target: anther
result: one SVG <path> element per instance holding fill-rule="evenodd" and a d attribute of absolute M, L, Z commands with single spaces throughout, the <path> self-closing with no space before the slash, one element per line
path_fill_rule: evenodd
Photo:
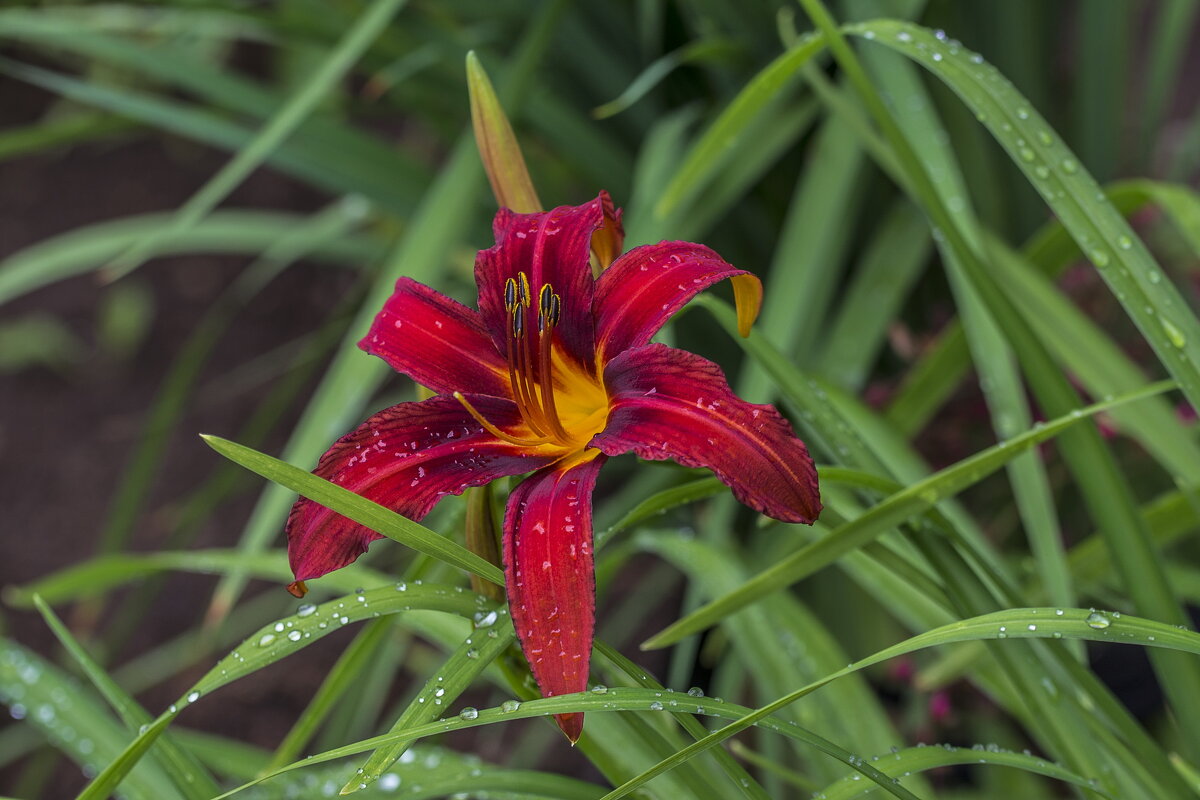
<path fill-rule="evenodd" d="M 542 285 L 539 296 L 539 310 L 542 315 L 549 317 L 552 309 L 554 294 L 551 285 L 548 283 Z"/>
<path fill-rule="evenodd" d="M 519 286 L 519 301 L 524 307 L 528 308 L 530 304 L 530 287 L 528 278 L 525 272 L 518 272 L 517 279 Z"/>
<path fill-rule="evenodd" d="M 515 306 L 510 309 L 511 319 L 511 324 L 512 336 L 517 339 L 521 339 L 524 333 L 524 315 L 521 309 Z"/>
<path fill-rule="evenodd" d="M 517 284 L 515 280 L 510 277 L 505 282 L 504 298 L 505 308 L 510 312 L 512 311 L 517 302 Z"/>
<path fill-rule="evenodd" d="M 560 320 L 561 314 L 561 296 L 554 293 L 550 307 L 549 318 L 551 326 L 556 326 Z"/>

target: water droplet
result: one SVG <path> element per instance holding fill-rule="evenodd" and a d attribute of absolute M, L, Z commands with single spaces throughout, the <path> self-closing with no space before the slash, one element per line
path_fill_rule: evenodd
<path fill-rule="evenodd" d="M 1035 160 L 1036 156 L 1035 152 L 1031 148 L 1025 147 L 1019 148 L 1019 154 L 1022 159 L 1027 162 L 1031 162 Z"/>
<path fill-rule="evenodd" d="M 1044 180 L 1048 178 L 1050 174 L 1049 170 L 1046 166 L 1042 165 L 1038 165 L 1035 169 L 1035 173 L 1038 178 Z"/>
<path fill-rule="evenodd" d="M 479 657 L 479 653 L 477 649 L 473 648 L 469 648 L 466 652 L 466 657 L 472 659 L 476 659 Z"/>
<path fill-rule="evenodd" d="M 698 687 L 692 687 L 688 689 L 687 694 L 692 697 L 703 697 L 704 693 L 702 689 Z"/>
<path fill-rule="evenodd" d="M 259 639 L 257 643 L 258 647 L 265 647 L 271 645 L 275 641 L 276 637 L 273 633 L 264 633 Z"/>
<path fill-rule="evenodd" d="M 592 687 L 591 692 L 595 694 L 605 694 L 608 692 L 608 688 L 604 685 L 598 684 Z"/>
<path fill-rule="evenodd" d="M 200 695 L 200 691 L 193 691 L 186 696 L 187 703 L 194 703 L 199 699 Z"/>
<path fill-rule="evenodd" d="M 1019 107 L 1016 112 L 1018 118 L 1024 120 L 1028 119 L 1030 115 L 1028 109 L 1024 107 Z"/>
<path fill-rule="evenodd" d="M 504 701 L 501 705 L 502 712 L 509 713 L 519 710 L 521 704 L 516 700 L 511 699 Z"/>
<path fill-rule="evenodd" d="M 1088 626 L 1094 629 L 1101 630 L 1108 628 L 1111 624 L 1110 618 L 1099 612 L 1093 611 L 1086 617 L 1085 621 Z"/>
<path fill-rule="evenodd" d="M 307 617 L 316 612 L 317 608 L 315 604 L 307 603 L 300 606 L 297 611 L 297 617 Z"/>
<path fill-rule="evenodd" d="M 1067 158 L 1062 161 L 1061 164 L 1062 169 L 1069 174 L 1075 174 L 1078 170 L 1078 163 L 1073 159 Z"/>
<path fill-rule="evenodd" d="M 287 635 L 288 639 L 293 642 L 299 641 L 302 637 L 302 633 L 298 630 L 291 630 Z"/>
<path fill-rule="evenodd" d="M 649 709 L 653 711 L 661 711 L 664 707 L 662 703 L 658 701 L 654 701 L 649 704 Z"/>
<path fill-rule="evenodd" d="M 473 707 L 465 707 L 460 712 L 459 716 L 464 720 L 474 720 L 479 717 L 479 713 L 477 709 Z"/>
<path fill-rule="evenodd" d="M 1032 632 L 1037 630 L 1037 626 L 1034 624 L 1029 624 L 1028 626 L 1028 630 Z"/>
<path fill-rule="evenodd" d="M 1160 317 L 1160 323 L 1163 330 L 1168 339 L 1174 347 L 1182 349 L 1186 344 L 1186 339 L 1181 331 L 1175 325 L 1165 318 Z"/>
<path fill-rule="evenodd" d="M 1133 243 L 1131 238 L 1126 235 L 1121 235 L 1117 241 L 1118 246 L 1123 250 L 1127 250 L 1131 249 Z"/>
<path fill-rule="evenodd" d="M 1090 253 L 1091 262 L 1098 268 L 1103 268 L 1107 266 L 1109 262 L 1109 255 L 1103 250 L 1098 248 L 1092 250 Z"/>
<path fill-rule="evenodd" d="M 912 41 L 912 35 L 905 31 L 902 31 L 896 34 L 896 39 L 901 42 L 908 43 Z"/>

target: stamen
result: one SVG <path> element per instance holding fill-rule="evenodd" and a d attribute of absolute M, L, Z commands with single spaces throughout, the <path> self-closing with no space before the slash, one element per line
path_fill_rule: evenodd
<path fill-rule="evenodd" d="M 461 393 L 455 391 L 453 395 L 464 407 L 473 418 L 490 433 L 500 439 L 519 446 L 534 446 L 547 443 L 553 440 L 552 437 L 545 436 L 534 438 L 515 437 L 502 431 L 484 418 Z"/>
<path fill-rule="evenodd" d="M 505 281 L 504 302 L 510 317 L 510 334 L 508 338 L 507 359 L 513 397 L 524 420 L 537 438 L 522 439 L 505 434 L 487 423 L 463 400 L 470 413 L 494 435 L 510 442 L 526 445 L 554 442 L 565 445 L 570 444 L 570 437 L 560 421 L 555 403 L 553 373 L 553 332 L 561 317 L 562 300 L 549 283 L 543 284 L 539 291 L 535 332 L 528 330 L 534 320 L 525 318 L 531 310 L 531 291 L 527 273 L 522 271 Z M 529 340 L 536 336 L 536 344 Z"/>
<path fill-rule="evenodd" d="M 570 439 L 559 420 L 554 397 L 551 363 L 553 332 L 558 317 L 554 314 L 556 297 L 550 284 L 544 284 L 540 291 L 539 304 L 539 372 L 542 406 L 545 416 L 554 433 L 565 441 Z"/>
<path fill-rule="evenodd" d="M 522 416 L 538 436 L 545 435 L 545 430 L 533 410 L 536 406 L 535 398 L 530 395 L 519 359 L 520 348 L 514 345 L 524 337 L 523 308 L 515 305 L 510 309 L 511 324 L 507 350 L 507 358 L 510 381 L 515 401 Z"/>

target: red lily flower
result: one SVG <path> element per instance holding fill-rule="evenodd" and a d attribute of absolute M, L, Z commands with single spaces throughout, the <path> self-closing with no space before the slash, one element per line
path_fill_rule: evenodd
<path fill-rule="evenodd" d="M 525 215 L 501 209 L 494 219 L 495 246 L 477 256 L 478 312 L 404 277 L 359 346 L 437 394 L 430 399 L 386 408 L 335 443 L 319 462 L 314 473 L 413 519 L 423 518 L 442 497 L 506 476 L 533 472 L 511 492 L 503 526 L 503 554 L 507 594 L 520 643 L 545 697 L 586 689 L 595 620 L 591 496 L 599 469 L 607 457 L 624 453 L 712 469 L 742 503 L 782 521 L 811 523 L 820 511 L 816 472 L 805 447 L 774 407 L 747 403 L 734 396 L 717 364 L 649 340 L 698 291 L 731 277 L 750 324 L 761 297 L 761 284 L 702 245 L 674 241 L 640 247 L 621 255 L 620 216 L 605 193 L 585 205 Z M 380 535 L 302 497 L 294 506 L 287 527 L 290 562 L 298 583 L 350 564 Z M 583 713 L 557 715 L 557 723 L 573 743 L 582 732 Z M 592 253 L 607 268 L 594 280 L 589 263 Z"/>

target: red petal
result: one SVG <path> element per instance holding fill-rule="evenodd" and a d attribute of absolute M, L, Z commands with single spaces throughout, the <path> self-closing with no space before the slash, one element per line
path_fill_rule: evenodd
<path fill-rule="evenodd" d="M 582 365 L 594 364 L 594 337 L 592 315 L 593 279 L 589 261 L 593 234 L 605 227 L 607 194 L 603 193 L 594 200 L 581 206 L 563 206 L 544 213 L 518 214 L 503 208 L 496 214 L 493 225 L 497 245 L 478 253 L 475 270 L 479 293 L 480 314 L 499 352 L 506 352 L 510 324 L 504 302 L 505 282 L 521 271 L 528 276 L 532 298 L 532 315 L 526 322 L 526 330 L 536 330 L 537 298 L 542 286 L 548 282 L 561 297 L 562 311 L 557 330 L 565 349 Z"/>
<path fill-rule="evenodd" d="M 511 493 L 507 506 L 503 547 L 508 598 L 519 640 L 542 694 L 547 697 L 586 690 L 594 628 L 595 591 L 592 546 L 591 496 L 603 457 L 598 454 L 589 461 L 566 468 L 556 465 L 530 476 Z M 557 723 L 572 742 L 576 742 L 583 728 L 583 713 L 555 715 Z"/>
<path fill-rule="evenodd" d="M 821 511 L 816 470 L 806 448 L 773 406 L 748 403 L 733 395 L 719 366 L 694 354 L 656 343 L 624 352 L 607 364 L 604 376 L 612 407 L 606 428 L 590 442 L 609 456 L 631 451 L 644 459 L 673 460 L 686 466 L 710 468 L 728 486 L 742 503 L 782 521 L 812 523 Z"/>
<path fill-rule="evenodd" d="M 479 425 L 454 398 L 436 397 L 417 403 L 403 403 L 381 411 L 335 443 L 321 459 L 314 473 L 416 521 L 423 518 L 443 495 L 455 494 L 500 477 L 523 473 L 546 465 L 548 457 L 530 455 L 520 447 L 496 439 Z M 315 578 L 353 562 L 380 535 L 304 497 L 293 506 L 287 525 L 289 560 L 298 582 Z M 524 425 L 513 402 L 474 394 L 467 398 L 485 417 L 507 431 Z"/>
<path fill-rule="evenodd" d="M 595 290 L 596 342 L 603 361 L 631 348 L 645 345 L 671 317 L 698 293 L 723 279 L 742 276 L 756 287 L 761 286 L 754 276 L 727 263 L 706 246 L 685 242 L 663 242 L 635 248 L 617 259 L 598 279 Z"/>
<path fill-rule="evenodd" d="M 507 365 L 496 349 L 477 312 L 414 280 L 404 277 L 397 280 L 395 291 L 377 315 L 368 334 L 359 343 L 360 348 L 383 359 L 397 371 L 439 394 L 465 391 L 502 397 L 510 396 Z"/>

